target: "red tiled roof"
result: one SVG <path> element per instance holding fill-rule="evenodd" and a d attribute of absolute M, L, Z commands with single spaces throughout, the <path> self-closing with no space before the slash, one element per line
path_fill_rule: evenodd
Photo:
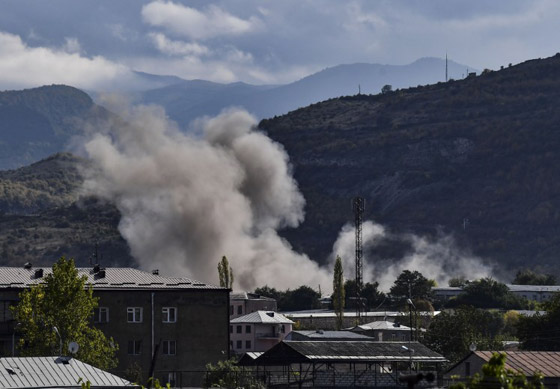
<path fill-rule="evenodd" d="M 506 368 L 521 372 L 530 377 L 535 371 L 539 371 L 546 377 L 560 377 L 560 352 L 534 351 L 505 351 L 507 357 L 506 362 Z M 489 360 L 494 352 L 490 351 L 475 351 L 474 353 L 486 361 Z"/>

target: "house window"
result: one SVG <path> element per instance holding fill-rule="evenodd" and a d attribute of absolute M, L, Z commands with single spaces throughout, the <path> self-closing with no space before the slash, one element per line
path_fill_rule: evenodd
<path fill-rule="evenodd" d="M 285 326 L 283 325 L 281 325 L 281 333 L 285 333 Z"/>
<path fill-rule="evenodd" d="M 174 372 L 169 372 L 167 378 L 167 384 L 168 382 L 170 387 L 175 387 L 177 386 L 176 381 L 176 373 Z"/>
<path fill-rule="evenodd" d="M 128 354 L 131 355 L 140 355 L 141 353 L 141 340 L 129 340 L 128 343 Z"/>
<path fill-rule="evenodd" d="M 143 308 L 139 307 L 128 307 L 127 310 L 127 321 L 130 323 L 141 323 L 142 321 L 143 315 Z"/>
<path fill-rule="evenodd" d="M 176 341 L 174 340 L 164 340 L 163 343 L 163 351 L 162 349 L 163 355 L 176 355 Z"/>
<path fill-rule="evenodd" d="M 393 333 L 391 335 L 392 340 L 396 340 L 396 335 L 397 334 Z"/>
<path fill-rule="evenodd" d="M 239 305 L 237 308 L 237 314 L 242 314 L 243 307 L 241 306 L 243 305 Z"/>
<path fill-rule="evenodd" d="M 236 333 L 241 334 L 242 332 L 242 327 L 241 325 L 237 325 L 236 328 Z"/>
<path fill-rule="evenodd" d="M 109 322 L 109 308 L 107 307 L 99 307 L 94 309 L 94 322 L 97 323 L 105 323 Z"/>
<path fill-rule="evenodd" d="M 163 307 L 162 310 L 162 319 L 163 323 L 175 323 L 176 321 L 176 315 L 177 309 L 174 307 Z"/>
<path fill-rule="evenodd" d="M 242 342 L 241 340 L 237 340 L 236 343 L 236 347 L 237 349 L 241 349 L 242 347 Z"/>
<path fill-rule="evenodd" d="M 246 349 L 251 349 L 251 342 L 250 340 L 246 340 L 245 345 Z"/>
<path fill-rule="evenodd" d="M 249 334 L 250 332 L 251 334 L 251 325 L 246 325 L 245 332 Z"/>

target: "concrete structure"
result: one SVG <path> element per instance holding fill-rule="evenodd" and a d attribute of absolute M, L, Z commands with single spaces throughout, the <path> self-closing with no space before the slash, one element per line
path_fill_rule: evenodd
<path fill-rule="evenodd" d="M 253 293 L 245 292 L 230 292 L 230 319 L 232 319 L 255 312 L 260 310 L 265 311 L 277 311 L 277 303 L 275 299 Z"/>
<path fill-rule="evenodd" d="M 121 388 L 140 388 L 126 380 L 73 358 L 65 357 L 8 357 L 0 359 L 0 387 L 13 389 L 40 388 L 81 388 L 80 380 L 91 383 L 90 389 Z"/>
<path fill-rule="evenodd" d="M 531 377 L 536 370 L 543 374 L 545 387 L 550 388 L 556 388 L 560 387 L 560 352 L 538 351 L 503 351 L 506 355 L 506 359 L 505 368 L 523 373 L 526 377 Z M 494 352 L 490 351 L 475 351 L 470 353 L 464 358 L 449 369 L 444 375 L 444 380 L 448 383 L 460 381 L 465 381 L 470 377 L 477 373 L 481 373 L 483 365 L 488 362 Z"/>
<path fill-rule="evenodd" d="M 85 275 L 93 286 L 95 296 L 99 298 L 99 306 L 94 313 L 94 325 L 113 338 L 119 346 L 118 357 L 119 365 L 113 372 L 122 376 L 141 373 L 143 380 L 148 377 L 153 355 L 157 350 L 154 376 L 164 382 L 193 386 L 201 383 L 206 363 L 217 361 L 227 357 L 229 342 L 228 324 L 229 318 L 229 290 L 185 278 L 167 277 L 130 268 L 95 268 L 78 268 L 79 275 Z M 6 307 L 17 302 L 19 293 L 25 288 L 43 282 L 44 277 L 51 272 L 51 268 L 0 267 L 0 307 L 3 311 L 3 320 L 0 324 L 0 343 L 3 356 L 12 355 L 17 336 L 14 322 Z"/>
<path fill-rule="evenodd" d="M 292 331 L 293 322 L 281 314 L 271 311 L 258 311 L 230 320 L 230 348 L 237 354 L 241 354 L 254 351 L 261 352 L 269 349 L 284 339 L 286 335 Z"/>

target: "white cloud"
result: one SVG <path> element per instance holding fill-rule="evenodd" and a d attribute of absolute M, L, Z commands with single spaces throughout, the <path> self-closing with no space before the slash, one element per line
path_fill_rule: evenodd
<path fill-rule="evenodd" d="M 168 39 L 164 34 L 160 33 L 149 33 L 148 35 L 153 42 L 157 49 L 161 52 L 165 54 L 174 56 L 181 55 L 191 55 L 200 56 L 207 55 L 211 52 L 206 46 L 195 43 L 191 43 Z"/>
<path fill-rule="evenodd" d="M 248 20 L 245 20 L 231 14 L 215 5 L 211 5 L 203 11 L 172 2 L 156 1 L 143 6 L 142 11 L 143 20 L 149 24 L 155 26 L 162 27 L 174 33 L 188 37 L 192 39 L 207 39 L 219 36 L 227 35 L 240 35 L 254 30 L 259 22 L 257 18 L 253 17 Z"/>
<path fill-rule="evenodd" d="M 105 89 L 112 85 L 116 87 L 119 81 L 124 81 L 132 76 L 130 70 L 123 66 L 110 61 L 100 56 L 90 58 L 81 56 L 75 52 L 69 52 L 80 48 L 77 40 L 67 39 L 64 50 L 59 50 L 43 47 L 29 47 L 16 35 L 0 32 L 0 88 L 6 89 L 38 86 L 48 84 L 65 84 L 87 89 Z"/>
<path fill-rule="evenodd" d="M 77 38 L 73 38 L 67 37 L 65 39 L 65 43 L 63 47 L 64 51 L 71 54 L 76 53 L 80 53 L 81 51 L 81 46 Z"/>

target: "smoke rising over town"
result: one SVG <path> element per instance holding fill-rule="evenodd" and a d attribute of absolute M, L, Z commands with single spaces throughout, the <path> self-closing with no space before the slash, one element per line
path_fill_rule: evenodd
<path fill-rule="evenodd" d="M 85 145 L 88 156 L 95 162 L 95 168 L 87 173 L 84 191 L 115 203 L 122 216 L 118 229 L 129 244 L 133 255 L 144 270 L 158 268 L 166 275 L 187 276 L 207 282 L 217 282 L 217 262 L 226 254 L 233 268 L 236 288 L 250 289 L 265 283 L 282 288 L 303 285 L 327 285 L 332 282 L 328 272 L 304 255 L 294 252 L 286 241 L 278 236 L 276 229 L 285 226 L 296 227 L 303 219 L 305 202 L 291 174 L 287 155 L 281 146 L 256 130 L 256 119 L 243 110 L 230 110 L 212 119 L 198 121 L 203 135 L 200 139 L 182 134 L 174 123 L 166 119 L 163 109 L 151 106 L 130 107 L 113 101 L 111 108 L 117 110 L 123 122 L 112 122 L 95 134 Z"/>

